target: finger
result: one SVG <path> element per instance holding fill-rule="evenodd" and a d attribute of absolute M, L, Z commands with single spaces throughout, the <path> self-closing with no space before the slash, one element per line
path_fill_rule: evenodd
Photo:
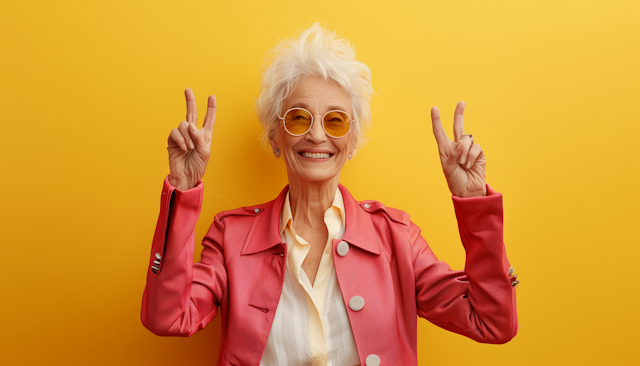
<path fill-rule="evenodd" d="M 193 92 L 191 89 L 187 88 L 186 90 L 185 88 L 185 96 L 187 104 L 187 110 L 186 121 L 188 122 L 192 122 L 197 124 L 197 115 L 196 100 Z"/>
<path fill-rule="evenodd" d="M 208 133 L 212 133 L 211 132 L 215 123 L 216 115 L 217 101 L 215 95 L 210 95 L 208 99 L 208 106 L 203 125 L 203 129 L 205 129 Z"/>
<path fill-rule="evenodd" d="M 445 132 L 441 123 L 440 116 L 438 108 L 434 106 L 431 110 L 431 115 L 433 131 L 435 137 L 439 148 L 446 146 L 448 138 Z"/>
<path fill-rule="evenodd" d="M 469 150 L 472 146 L 472 142 L 470 137 L 471 136 L 467 135 L 461 138 L 458 142 L 456 148 L 460 150 L 460 155 L 458 161 L 460 165 L 464 166 L 468 159 L 467 156 L 469 152 Z"/>
<path fill-rule="evenodd" d="M 185 141 L 187 147 L 191 150 L 195 148 L 195 145 L 193 141 L 189 132 L 190 126 L 191 125 L 195 123 L 191 123 L 184 121 L 182 121 L 179 126 L 178 129 L 182 135 Z"/>
<path fill-rule="evenodd" d="M 188 151 L 188 150 L 186 146 L 185 140 L 181 133 L 178 129 L 175 128 L 171 130 L 169 137 L 169 143 L 171 146 L 171 142 L 177 144 L 180 148 L 186 152 Z"/>
<path fill-rule="evenodd" d="M 470 169 L 476 161 L 480 156 L 483 156 L 483 151 L 480 145 L 474 143 L 471 147 L 469 151 L 469 153 L 467 157 L 467 161 L 465 167 L 465 169 Z"/>
<path fill-rule="evenodd" d="M 204 136 L 205 130 L 203 129 L 198 130 L 194 123 L 189 123 L 189 133 L 197 149 L 201 151 L 206 151 L 207 148 Z"/>
<path fill-rule="evenodd" d="M 462 101 L 457 104 L 456 109 L 454 115 L 454 123 L 453 127 L 454 131 L 454 142 L 458 142 L 464 134 L 463 118 L 463 114 L 465 107 L 465 103 L 466 102 Z"/>

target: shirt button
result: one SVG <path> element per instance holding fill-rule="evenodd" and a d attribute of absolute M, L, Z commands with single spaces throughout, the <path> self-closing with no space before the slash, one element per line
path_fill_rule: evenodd
<path fill-rule="evenodd" d="M 321 361 L 322 360 L 322 356 L 320 355 L 318 355 L 315 357 L 316 361 Z"/>
<path fill-rule="evenodd" d="M 366 359 L 365 361 L 365 365 L 368 366 L 379 366 L 380 364 L 380 357 L 374 354 L 370 354 Z"/>
<path fill-rule="evenodd" d="M 349 307 L 354 311 L 360 311 L 364 306 L 364 299 L 360 296 L 355 296 L 351 298 L 349 302 Z"/>
<path fill-rule="evenodd" d="M 261 210 L 259 208 L 255 208 L 254 210 L 254 214 L 255 212 L 256 214 Z"/>
<path fill-rule="evenodd" d="M 330 253 L 331 251 L 331 246 L 330 245 L 328 246 L 327 247 L 325 251 L 326 253 Z"/>
<path fill-rule="evenodd" d="M 337 246 L 337 251 L 339 256 L 343 257 L 346 256 L 349 250 L 349 244 L 345 241 L 341 241 Z"/>

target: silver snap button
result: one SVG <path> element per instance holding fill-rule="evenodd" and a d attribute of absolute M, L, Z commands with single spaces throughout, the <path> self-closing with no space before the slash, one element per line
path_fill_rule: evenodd
<path fill-rule="evenodd" d="M 152 269 L 159 270 L 159 267 L 153 266 L 151 266 Z"/>
<path fill-rule="evenodd" d="M 154 260 L 154 262 L 156 265 L 160 265 L 161 264 L 160 261 L 156 260 Z"/>
<path fill-rule="evenodd" d="M 351 298 L 349 302 L 349 307 L 354 311 L 360 311 L 364 306 L 364 299 L 360 296 L 355 296 Z"/>
<path fill-rule="evenodd" d="M 161 260 L 161 255 L 158 253 L 155 254 L 155 255 L 158 260 Z"/>
<path fill-rule="evenodd" d="M 253 212 L 258 213 L 260 211 L 259 208 L 257 208 L 253 210 L 255 211 Z"/>
<path fill-rule="evenodd" d="M 379 366 L 380 364 L 380 357 L 374 354 L 369 354 L 371 355 L 368 355 L 365 361 L 365 365 L 368 366 Z"/>
<path fill-rule="evenodd" d="M 509 276 L 510 275 L 514 273 L 515 269 L 512 267 L 510 267 L 508 271 Z"/>
<path fill-rule="evenodd" d="M 345 241 L 341 241 L 337 246 L 337 251 L 338 255 L 342 257 L 346 256 L 349 250 L 349 244 Z"/>
<path fill-rule="evenodd" d="M 370 208 L 370 204 L 364 204 L 365 209 L 366 208 Z"/>

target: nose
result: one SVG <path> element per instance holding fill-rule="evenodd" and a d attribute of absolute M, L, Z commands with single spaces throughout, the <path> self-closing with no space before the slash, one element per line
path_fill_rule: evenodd
<path fill-rule="evenodd" d="M 323 129 L 322 124 L 322 120 L 323 116 L 319 115 L 315 115 L 313 118 L 313 123 L 310 130 L 305 134 L 305 138 L 310 141 L 316 144 L 319 144 L 327 140 L 327 136 Z"/>

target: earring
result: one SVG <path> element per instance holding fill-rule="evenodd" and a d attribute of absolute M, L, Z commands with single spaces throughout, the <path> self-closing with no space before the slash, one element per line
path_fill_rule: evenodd
<path fill-rule="evenodd" d="M 352 158 L 352 153 L 348 153 L 350 154 L 348 156 L 351 161 Z"/>
<path fill-rule="evenodd" d="M 279 155 L 279 150 L 277 149 L 274 150 L 274 154 L 277 158 Z"/>

